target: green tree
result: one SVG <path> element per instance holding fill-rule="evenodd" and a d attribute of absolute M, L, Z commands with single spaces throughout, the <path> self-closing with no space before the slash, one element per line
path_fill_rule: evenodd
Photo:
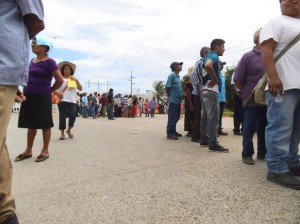
<path fill-rule="evenodd" d="M 159 80 L 160 81 L 155 81 L 153 82 L 153 86 L 155 94 L 156 99 L 158 104 L 161 100 L 165 101 L 165 81 Z"/>

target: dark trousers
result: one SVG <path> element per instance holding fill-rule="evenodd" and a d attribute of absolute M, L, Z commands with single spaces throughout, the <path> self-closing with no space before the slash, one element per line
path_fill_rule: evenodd
<path fill-rule="evenodd" d="M 169 104 L 168 118 L 167 129 L 167 135 L 174 135 L 176 132 L 176 125 L 180 117 L 180 105 L 182 104 L 170 103 Z"/>
<path fill-rule="evenodd" d="M 252 157 L 254 153 L 253 138 L 255 131 L 257 132 L 257 154 L 260 156 L 264 157 L 266 153 L 265 132 L 265 131 L 267 124 L 267 117 L 266 119 L 267 107 L 265 106 L 261 106 L 257 107 L 245 107 L 244 110 L 243 136 L 243 149 L 242 156 L 243 158 L 248 157 Z"/>
<path fill-rule="evenodd" d="M 221 102 L 219 103 L 220 107 L 219 122 L 218 132 L 219 131 L 223 130 L 222 129 L 222 120 L 223 114 L 225 107 L 226 103 L 225 102 Z"/>
<path fill-rule="evenodd" d="M 59 130 L 63 130 L 66 129 L 66 120 L 68 116 L 69 118 L 68 127 L 74 127 L 74 125 L 76 118 L 76 103 L 73 103 L 65 102 L 64 101 L 58 104 L 59 114 Z"/>
<path fill-rule="evenodd" d="M 114 118 L 113 113 L 113 104 L 112 103 L 108 103 L 107 109 L 108 109 L 107 113 L 108 115 L 108 119 L 110 119 L 110 120 Z"/>
<path fill-rule="evenodd" d="M 243 123 L 243 108 L 242 99 L 238 98 L 235 94 L 234 99 L 235 104 L 234 113 L 234 132 L 240 132 L 241 128 L 241 126 Z"/>
<path fill-rule="evenodd" d="M 200 139 L 200 130 L 201 114 L 201 110 L 202 108 L 200 96 L 195 96 L 195 113 L 193 127 L 192 135 L 192 139 Z"/>

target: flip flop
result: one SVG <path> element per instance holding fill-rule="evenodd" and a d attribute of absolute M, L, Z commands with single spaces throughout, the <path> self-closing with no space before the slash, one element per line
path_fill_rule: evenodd
<path fill-rule="evenodd" d="M 32 157 L 32 155 L 29 155 L 22 154 L 18 155 L 15 159 L 15 162 L 21 161 Z"/>
<path fill-rule="evenodd" d="M 44 161 L 49 158 L 49 154 L 48 156 L 39 155 L 36 159 L 35 162 L 40 162 Z"/>
<path fill-rule="evenodd" d="M 62 136 L 58 139 L 63 140 L 65 139 L 65 136 Z"/>
<path fill-rule="evenodd" d="M 68 134 L 69 138 L 73 138 L 73 134 L 72 134 L 68 132 L 65 132 Z"/>

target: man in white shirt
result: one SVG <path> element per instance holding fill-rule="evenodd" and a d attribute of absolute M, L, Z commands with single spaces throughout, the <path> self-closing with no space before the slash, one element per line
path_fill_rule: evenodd
<path fill-rule="evenodd" d="M 282 15 L 280 17 L 270 20 L 261 31 L 260 38 L 262 57 L 265 69 L 268 75 L 268 90 L 266 93 L 266 99 L 268 107 L 267 117 L 268 119 L 268 125 L 266 129 L 266 138 L 267 154 L 266 158 L 268 170 L 267 180 L 291 188 L 300 189 L 300 164 L 298 152 L 299 152 L 300 134 L 300 66 L 299 57 L 300 59 L 300 40 L 282 56 L 279 61 L 275 64 L 274 57 L 296 37 L 300 32 L 300 0 L 280 0 L 280 3 Z"/>

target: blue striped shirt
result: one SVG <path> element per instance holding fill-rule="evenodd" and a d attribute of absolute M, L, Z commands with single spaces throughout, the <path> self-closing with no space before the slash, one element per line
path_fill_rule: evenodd
<path fill-rule="evenodd" d="M 23 85 L 23 86 L 27 84 L 29 64 L 29 52 L 30 48 L 28 31 L 23 21 L 23 16 L 29 14 L 33 14 L 37 16 L 40 20 L 43 20 L 44 13 L 43 10 L 43 5 L 41 0 L 1 0 L 0 13 L 0 85 L 11 85 L 15 86 L 19 85 Z"/>
<path fill-rule="evenodd" d="M 201 58 L 201 59 L 197 61 L 193 70 L 191 74 L 190 73 L 190 77 L 193 87 L 192 95 L 197 95 L 197 90 L 198 86 L 200 89 L 200 86 L 203 80 L 202 81 L 202 76 L 203 70 L 206 71 L 203 68 L 203 58 Z"/>

